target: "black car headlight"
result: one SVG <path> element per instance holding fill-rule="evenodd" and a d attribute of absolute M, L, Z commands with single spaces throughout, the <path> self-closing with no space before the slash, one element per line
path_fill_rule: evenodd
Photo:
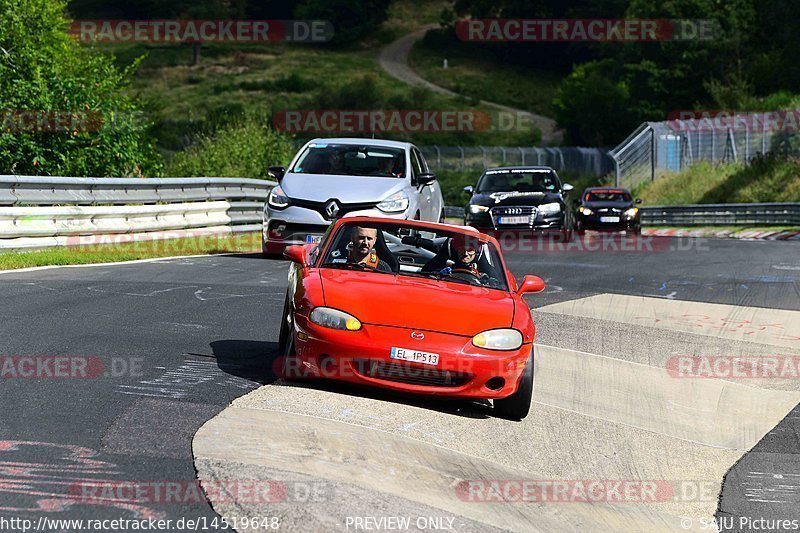
<path fill-rule="evenodd" d="M 468 209 L 470 214 L 478 214 L 485 213 L 489 211 L 489 207 L 475 204 L 469 205 Z"/>
<path fill-rule="evenodd" d="M 552 203 L 541 204 L 537 209 L 539 213 L 543 216 L 548 216 L 557 215 L 561 213 L 561 205 L 557 202 L 550 202 Z"/>

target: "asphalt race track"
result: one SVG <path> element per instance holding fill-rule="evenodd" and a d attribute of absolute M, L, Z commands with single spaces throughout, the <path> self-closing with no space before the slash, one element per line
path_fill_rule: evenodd
<path fill-rule="evenodd" d="M 247 255 L 180 258 L 112 265 L 53 268 L 0 273 L 0 356 L 5 356 L 0 397 L 0 516 L 30 518 L 147 518 L 215 520 L 216 510 L 190 496 L 196 479 L 276 479 L 328 483 L 320 500 L 245 506 L 214 504 L 225 516 L 280 516 L 281 531 L 352 530 L 346 516 L 383 513 L 451 517 L 454 531 L 527 530 L 636 530 L 643 523 L 655 530 L 681 530 L 675 518 L 693 512 L 688 529 L 703 530 L 699 517 L 732 518 L 727 531 L 745 531 L 738 518 L 800 519 L 800 469 L 797 421 L 800 385 L 799 379 L 669 379 L 669 359 L 681 355 L 800 355 L 800 243 L 784 242 L 662 238 L 647 252 L 603 246 L 590 251 L 526 249 L 506 253 L 506 261 L 518 277 L 531 272 L 547 280 L 546 292 L 527 298 L 536 313 L 540 360 L 532 414 L 522 423 L 494 419 L 489 404 L 410 399 L 330 384 L 289 385 L 275 380 L 272 371 L 288 263 Z M 477 504 L 442 495 L 454 489 L 438 475 L 445 469 L 455 480 L 482 471 L 490 479 L 617 479 L 674 480 L 718 486 L 712 497 L 661 500 L 651 505 L 527 504 Z M 187 493 L 168 503 L 152 496 L 135 500 L 91 492 L 95 484 L 156 484 L 177 482 Z M 60 356 L 93 371 L 61 377 L 23 376 L 21 362 L 25 357 L 44 361 Z M 333 456 L 348 442 L 364 443 L 364 456 L 348 471 Z M 236 426 L 254 437 L 246 442 L 218 429 Z M 403 459 L 380 455 L 386 448 L 408 451 Z M 286 449 L 291 446 L 311 454 L 299 458 Z M 656 400 L 636 400 L 651 393 Z"/>

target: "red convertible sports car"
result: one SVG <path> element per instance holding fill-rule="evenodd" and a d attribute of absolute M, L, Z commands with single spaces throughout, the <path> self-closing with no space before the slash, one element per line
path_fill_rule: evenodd
<path fill-rule="evenodd" d="M 493 400 L 495 412 L 502 417 L 519 420 L 528 415 L 532 397 L 534 366 L 533 344 L 535 331 L 531 313 L 521 295 L 543 290 L 544 282 L 536 276 L 526 276 L 520 285 L 506 268 L 496 240 L 471 228 L 426 222 L 366 217 L 343 218 L 331 225 L 319 244 L 287 247 L 284 255 L 293 262 L 280 330 L 280 372 L 285 379 L 326 378 L 418 394 Z"/>

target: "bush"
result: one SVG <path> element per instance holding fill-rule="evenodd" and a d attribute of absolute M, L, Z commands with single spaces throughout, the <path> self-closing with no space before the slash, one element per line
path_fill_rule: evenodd
<path fill-rule="evenodd" d="M 138 62 L 121 71 L 114 66 L 113 57 L 93 52 L 72 39 L 67 32 L 68 22 L 62 14 L 66 6 L 64 0 L 0 0 L 0 102 L 4 110 L 4 120 L 0 129 L 0 173 L 79 176 L 130 176 L 157 175 L 161 168 L 161 158 L 148 139 L 149 124 L 137 103 L 123 92 Z M 72 114 L 79 120 L 85 120 L 86 127 L 67 127 L 59 131 L 41 131 L 46 128 L 21 131 L 15 110 L 41 116 L 51 113 L 61 116 Z"/>
<path fill-rule="evenodd" d="M 287 164 L 293 153 L 292 146 L 288 138 L 269 127 L 269 120 L 250 116 L 236 120 L 217 129 L 213 134 L 201 135 L 186 151 L 175 154 L 167 167 L 167 175 L 186 177 L 198 176 L 221 177 L 237 177 L 269 179 L 268 167 L 274 165 Z"/>

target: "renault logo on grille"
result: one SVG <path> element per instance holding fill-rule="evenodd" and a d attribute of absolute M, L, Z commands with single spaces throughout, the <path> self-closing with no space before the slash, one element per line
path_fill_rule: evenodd
<path fill-rule="evenodd" d="M 423 340 L 424 338 L 424 333 L 416 331 L 415 331 L 411 333 L 411 335 L 412 339 L 419 340 Z"/>
<path fill-rule="evenodd" d="M 341 207 L 338 201 L 334 200 L 329 200 L 325 206 L 325 213 L 329 219 L 335 218 L 340 211 Z"/>

